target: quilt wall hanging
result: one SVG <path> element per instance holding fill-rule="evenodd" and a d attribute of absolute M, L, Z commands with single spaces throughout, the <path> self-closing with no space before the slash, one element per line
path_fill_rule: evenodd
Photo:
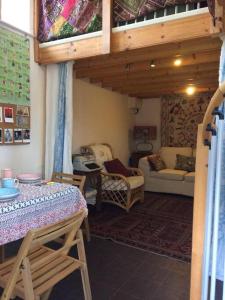
<path fill-rule="evenodd" d="M 0 26 L 0 145 L 8 144 L 26 144 L 30 142 L 30 43 L 29 39 L 24 36 L 8 30 Z"/>
<path fill-rule="evenodd" d="M 51 40 L 73 36 L 85 33 L 97 31 L 101 30 L 102 26 L 102 1 L 96 0 L 51 0 L 53 1 L 45 0 L 41 0 L 40 6 L 39 27 L 38 38 L 40 42 L 50 41 Z"/>
<path fill-rule="evenodd" d="M 164 96 L 161 101 L 161 145 L 164 146 L 187 147 L 196 147 L 197 138 L 197 134 L 198 124 L 202 123 L 204 115 L 212 95 L 208 93 L 205 93 L 190 97 L 183 95 L 172 95 Z"/>

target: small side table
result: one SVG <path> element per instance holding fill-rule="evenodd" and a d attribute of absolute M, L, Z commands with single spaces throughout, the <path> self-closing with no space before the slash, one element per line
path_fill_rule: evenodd
<path fill-rule="evenodd" d="M 136 151 L 138 152 L 134 152 L 131 154 L 130 161 L 130 166 L 133 167 L 137 168 L 138 166 L 139 161 L 141 158 L 152 154 L 152 152 L 150 151 Z"/>
<path fill-rule="evenodd" d="M 84 192 L 87 187 L 90 187 L 97 190 L 96 201 L 96 210 L 99 211 L 101 210 L 101 193 L 102 195 L 101 188 L 102 183 L 101 178 L 101 170 L 87 171 L 89 172 L 83 171 L 79 171 L 74 169 L 73 173 L 78 175 L 82 175 L 86 176 L 86 180 L 84 188 Z"/>

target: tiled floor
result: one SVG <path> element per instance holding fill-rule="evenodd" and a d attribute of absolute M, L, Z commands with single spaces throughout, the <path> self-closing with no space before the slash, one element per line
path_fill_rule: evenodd
<path fill-rule="evenodd" d="M 92 238 L 91 242 L 86 244 L 86 250 L 93 300 L 148 300 L 184 300 L 189 299 L 189 288 L 190 266 L 189 264 L 149 253 L 122 245 L 106 240 L 96 238 Z M 49 300 L 75 300 L 83 299 L 79 272 L 75 273 L 56 286 Z"/>
<path fill-rule="evenodd" d="M 178 261 L 165 257 L 153 254 L 129 247 L 107 240 L 92 237 L 92 241 L 86 244 L 86 250 L 90 280 L 93 298 L 93 300 L 189 300 L 189 295 L 190 264 Z M 81 278 L 78 270 L 61 282 L 54 288 L 49 300 L 84 300 L 83 296 Z"/>

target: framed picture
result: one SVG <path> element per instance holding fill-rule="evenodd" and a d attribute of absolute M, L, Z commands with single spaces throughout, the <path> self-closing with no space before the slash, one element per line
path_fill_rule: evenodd
<path fill-rule="evenodd" d="M 30 141 L 30 129 L 24 129 L 23 132 L 23 143 L 29 143 Z"/>
<path fill-rule="evenodd" d="M 13 129 L 9 128 L 5 128 L 4 131 L 4 143 L 7 144 L 13 143 Z"/>
<path fill-rule="evenodd" d="M 0 106 L 0 122 L 3 122 L 3 113 L 2 106 Z"/>
<path fill-rule="evenodd" d="M 22 143 L 23 141 L 22 129 L 14 129 L 14 143 Z"/>
<path fill-rule="evenodd" d="M 29 107 L 27 106 L 17 106 L 16 115 L 27 116 L 28 118 L 29 114 Z"/>
<path fill-rule="evenodd" d="M 20 115 L 17 115 L 16 118 L 16 125 L 19 127 L 25 128 L 29 127 L 29 117 Z"/>
<path fill-rule="evenodd" d="M 14 123 L 13 114 L 13 108 L 11 107 L 4 107 L 4 119 L 5 123 Z"/>
<path fill-rule="evenodd" d="M 134 127 L 133 136 L 135 140 L 147 141 L 150 140 L 155 140 L 157 136 L 157 127 L 155 126 L 136 126 Z"/>

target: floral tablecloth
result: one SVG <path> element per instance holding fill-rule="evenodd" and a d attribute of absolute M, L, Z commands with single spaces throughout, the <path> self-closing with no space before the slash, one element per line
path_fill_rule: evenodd
<path fill-rule="evenodd" d="M 0 245 L 2 245 L 19 239 L 25 236 L 28 231 L 33 228 L 37 228 L 54 223 L 63 219 L 78 211 L 83 209 L 87 210 L 86 202 L 79 189 L 73 186 L 59 183 L 55 183 L 51 185 L 34 186 L 26 184 L 20 184 L 19 187 L 21 194 L 13 200 L 4 201 L 0 200 Z"/>

